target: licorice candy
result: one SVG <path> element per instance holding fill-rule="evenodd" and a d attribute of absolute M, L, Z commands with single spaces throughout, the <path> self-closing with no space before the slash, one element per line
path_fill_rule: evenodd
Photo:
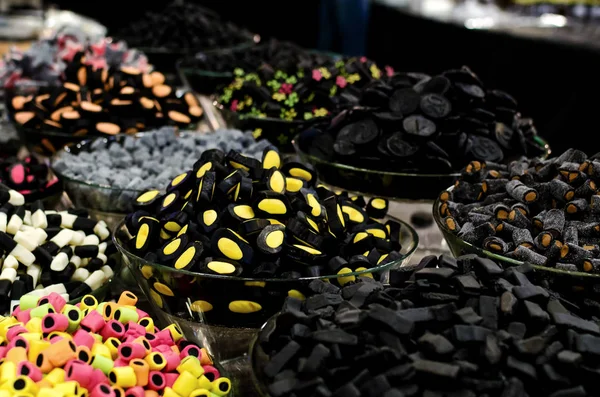
<path fill-rule="evenodd" d="M 488 199 L 494 195 L 478 197 L 467 192 L 480 190 L 479 185 L 489 180 L 490 173 L 474 175 L 467 165 L 453 191 L 440 195 L 441 205 L 436 211 L 441 215 L 446 229 L 473 244 L 483 247 L 494 241 L 491 237 L 498 237 L 513 244 L 512 248 L 503 254 L 507 256 L 541 265 L 566 269 L 574 266 L 589 272 L 597 271 L 592 262 L 598 258 L 598 252 L 593 248 L 600 235 L 600 220 L 598 216 L 596 187 L 599 175 L 591 172 L 589 159 L 582 151 L 571 149 L 555 159 L 524 161 L 512 164 L 509 168 L 516 178 L 505 183 L 504 191 L 500 190 L 500 194 L 506 192 L 508 196 L 495 203 Z M 496 222 L 495 231 L 490 236 L 475 233 L 483 228 L 486 213 L 495 213 Z M 527 199 L 526 195 L 535 191 L 537 198 L 532 195 Z M 572 159 L 564 163 L 565 158 Z M 487 168 L 484 161 L 482 168 Z M 582 247 L 593 247 L 587 250 Z"/>

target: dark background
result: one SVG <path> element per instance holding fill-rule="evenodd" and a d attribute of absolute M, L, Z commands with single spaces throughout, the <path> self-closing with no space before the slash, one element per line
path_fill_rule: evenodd
<path fill-rule="evenodd" d="M 549 141 L 555 152 L 561 152 L 570 147 L 577 147 L 591 154 L 600 151 L 600 133 L 596 115 L 599 101 L 597 97 L 600 90 L 600 57 L 597 47 L 569 43 L 548 39 L 534 39 L 519 35 L 500 32 L 469 30 L 459 26 L 420 18 L 373 2 L 370 14 L 367 55 L 379 63 L 391 65 L 397 70 L 433 73 L 466 65 L 472 68 L 490 88 L 499 88 L 511 93 L 519 102 L 523 115 L 533 117 L 541 135 Z M 317 46 L 319 0 L 285 1 L 237 1 L 194 1 L 218 12 L 222 17 L 263 36 L 293 41 L 308 48 Z M 160 9 L 168 3 L 150 5 L 148 1 L 130 0 L 126 1 L 104 0 L 101 7 L 93 7 L 81 1 L 58 1 L 59 6 L 93 17 L 108 27 L 111 32 L 142 16 L 149 8 Z"/>

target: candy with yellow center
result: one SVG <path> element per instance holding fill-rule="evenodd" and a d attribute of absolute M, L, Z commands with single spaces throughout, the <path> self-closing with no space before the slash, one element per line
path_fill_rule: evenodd
<path fill-rule="evenodd" d="M 174 268 L 180 270 L 186 270 L 192 268 L 197 262 L 201 256 L 203 251 L 203 245 L 199 242 L 195 242 L 188 245 L 186 248 L 176 260 L 175 259 Z"/>

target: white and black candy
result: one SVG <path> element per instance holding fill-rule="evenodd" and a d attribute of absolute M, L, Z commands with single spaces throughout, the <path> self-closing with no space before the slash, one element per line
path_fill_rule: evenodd
<path fill-rule="evenodd" d="M 0 261 L 2 265 L 0 275 L 0 313 L 8 312 L 11 301 L 17 301 L 24 294 L 46 295 L 52 292 L 64 294 L 67 300 L 73 300 L 96 290 L 113 276 L 112 266 L 117 264 L 112 256 L 116 251 L 105 222 L 89 219 L 86 212 L 70 210 L 58 212 L 44 209 L 42 202 L 38 201 L 29 205 L 20 205 L 19 194 L 13 191 L 6 194 L 0 194 L 0 199 L 11 200 L 15 205 L 7 201 L 0 208 L 0 225 L 5 230 L 0 230 Z M 3 220 L 8 220 L 5 228 Z"/>

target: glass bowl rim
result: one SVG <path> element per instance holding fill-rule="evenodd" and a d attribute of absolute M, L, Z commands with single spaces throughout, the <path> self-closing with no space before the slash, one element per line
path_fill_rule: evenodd
<path fill-rule="evenodd" d="M 468 248 L 470 251 L 489 258 L 519 266 L 530 263 L 514 259 L 477 247 L 470 243 L 469 243 L 455 235 L 445 226 L 441 220 L 441 216 L 438 210 L 442 203 L 438 194 L 433 204 L 432 210 L 434 219 L 438 227 L 442 232 L 445 240 L 447 235 L 455 237 L 457 242 L 464 247 Z M 539 265 L 529 264 L 535 269 L 544 272 L 553 273 L 565 276 L 580 277 L 590 279 L 600 279 L 600 273 L 595 274 L 591 273 L 568 271 Z M 451 192 L 455 186 L 452 186 L 443 191 Z"/>
<path fill-rule="evenodd" d="M 328 161 L 317 157 L 307 153 L 301 149 L 299 143 L 298 143 L 301 133 L 299 133 L 292 139 L 292 144 L 298 155 L 307 157 L 312 161 L 344 170 L 387 176 L 400 177 L 417 177 L 432 178 L 449 177 L 456 178 L 460 176 L 460 172 L 457 172 L 445 174 L 424 174 L 408 172 L 398 172 L 378 170 L 356 167 L 346 164 Z M 546 140 L 536 135 L 533 139 L 545 150 L 545 155 L 539 157 L 542 159 L 547 159 L 551 153 L 550 146 Z"/>
<path fill-rule="evenodd" d="M 129 259 L 149 265 L 155 269 L 172 273 L 189 276 L 226 281 L 257 282 L 282 283 L 309 282 L 314 280 L 335 279 L 340 277 L 359 276 L 364 274 L 388 270 L 403 263 L 407 259 L 411 257 L 418 247 L 419 243 L 419 238 L 417 233 L 411 225 L 401 220 L 391 216 L 386 217 L 398 222 L 402 225 L 402 230 L 407 230 L 411 238 L 412 245 L 406 254 L 400 253 L 401 257 L 396 260 L 358 272 L 346 273 L 341 276 L 336 274 L 330 275 L 311 277 L 302 277 L 295 279 L 269 278 L 242 277 L 236 276 L 219 275 L 196 272 L 192 272 L 185 270 L 178 270 L 168 266 L 148 261 L 132 253 L 121 243 L 121 239 L 117 237 L 118 232 L 122 230 L 125 226 L 125 220 L 120 221 L 113 231 L 112 239 L 119 251 Z"/>
<path fill-rule="evenodd" d="M 333 115 L 329 115 L 321 117 L 317 117 L 307 120 L 301 120 L 297 119 L 291 120 L 287 120 L 279 118 L 269 117 L 257 117 L 259 116 L 241 114 L 237 112 L 234 112 L 226 108 L 223 104 L 219 103 L 215 96 L 213 96 L 213 106 L 218 110 L 225 113 L 225 112 L 232 115 L 240 120 L 251 120 L 285 124 L 286 125 L 308 125 L 319 122 L 331 120 L 333 117 Z"/>
<path fill-rule="evenodd" d="M 125 41 L 130 49 L 134 49 L 146 54 L 181 54 L 185 55 L 201 53 L 209 53 L 225 50 L 229 50 L 238 49 L 242 50 L 247 47 L 261 43 L 262 37 L 257 33 L 248 32 L 250 33 L 247 35 L 240 36 L 240 39 L 245 37 L 245 40 L 240 42 L 237 44 L 224 47 L 211 48 L 207 50 L 178 48 L 174 49 L 169 47 L 135 46 L 130 46 L 129 43 L 131 37 L 119 36 L 114 39 Z"/>
<path fill-rule="evenodd" d="M 107 141 L 112 138 L 117 139 L 122 139 L 122 137 L 130 136 L 139 137 L 145 134 L 149 133 L 149 131 L 145 131 L 132 134 L 127 134 L 123 133 L 115 135 L 105 136 L 90 137 L 74 144 L 70 146 L 65 146 L 55 153 L 50 159 L 50 167 L 55 175 L 62 181 L 73 183 L 82 186 L 116 192 L 138 192 L 140 194 L 150 189 L 146 189 L 116 188 L 109 185 L 100 184 L 70 177 L 55 169 L 54 164 L 58 159 L 59 155 L 67 153 L 74 148 L 81 150 L 84 146 L 87 147 L 97 140 L 101 139 Z M 195 132 L 177 130 L 175 133 L 178 137 L 196 134 Z"/>

